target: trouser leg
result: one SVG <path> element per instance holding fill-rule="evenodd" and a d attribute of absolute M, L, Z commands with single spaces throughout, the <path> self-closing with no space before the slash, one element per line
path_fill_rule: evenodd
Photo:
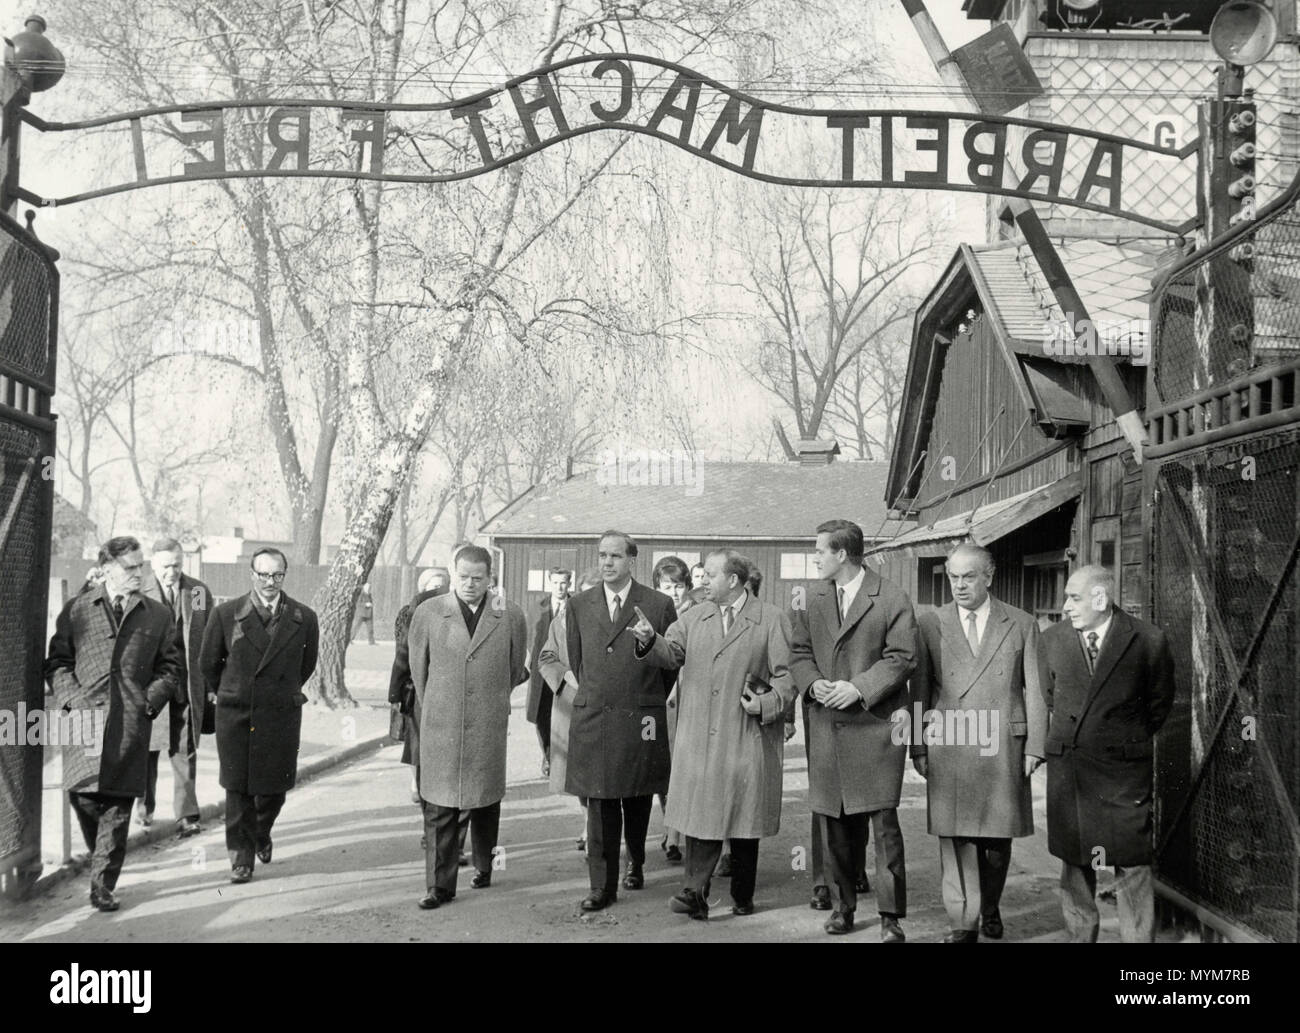
<path fill-rule="evenodd" d="M 981 901 L 981 917 L 986 918 L 994 914 L 999 908 L 1009 868 L 1013 841 L 1009 838 L 981 838 L 976 841 Z"/>
<path fill-rule="evenodd" d="M 1096 942 L 1099 930 L 1099 914 L 1095 899 L 1097 872 L 1089 865 L 1076 865 L 1063 861 L 1060 883 L 1062 912 L 1070 942 Z"/>
<path fill-rule="evenodd" d="M 492 872 L 494 850 L 498 844 L 501 805 L 499 801 L 492 804 L 473 809 L 470 813 L 469 827 L 472 847 L 474 868 L 481 872 Z"/>
<path fill-rule="evenodd" d="M 695 891 L 707 902 L 713 874 L 722 852 L 722 840 L 699 839 L 689 836 L 685 836 L 684 860 L 685 888 Z"/>
<path fill-rule="evenodd" d="M 98 835 L 99 813 L 99 805 L 94 795 L 72 791 L 68 791 L 69 802 L 78 821 L 87 849 L 93 852 Z"/>
<path fill-rule="evenodd" d="M 828 886 L 827 875 L 824 854 L 824 844 L 826 836 L 825 817 L 816 812 L 812 812 L 810 837 L 811 841 L 810 858 L 814 889 Z"/>
<path fill-rule="evenodd" d="M 876 894 L 879 914 L 901 918 L 906 916 L 906 874 L 903 836 L 899 823 L 896 809 L 890 808 L 871 813 L 870 820 L 875 833 Z"/>
<path fill-rule="evenodd" d="M 755 893 L 759 840 L 733 838 L 728 841 L 732 860 L 732 870 L 731 893 L 733 900 L 738 903 L 751 903 Z"/>
<path fill-rule="evenodd" d="M 590 886 L 593 891 L 603 891 L 616 896 L 619 880 L 619 862 L 622 833 L 622 800 L 589 798 L 587 812 L 587 842 L 586 853 L 589 870 Z"/>
<path fill-rule="evenodd" d="M 951 929 L 955 931 L 972 931 L 978 928 L 981 906 L 980 871 L 975 840 L 959 837 L 939 837 L 941 868 L 941 888 L 943 901 Z"/>
<path fill-rule="evenodd" d="M 150 750 L 148 754 L 145 793 L 142 799 L 142 807 L 145 815 L 151 816 L 156 808 L 156 795 L 159 761 L 161 750 Z"/>
<path fill-rule="evenodd" d="M 92 887 L 98 885 L 112 891 L 115 887 L 125 859 L 132 802 L 130 797 L 105 796 L 101 798 L 101 810 L 98 822 L 96 843 L 90 870 Z"/>
<path fill-rule="evenodd" d="M 856 910 L 857 900 L 854 870 L 855 843 L 861 842 L 865 835 L 861 827 L 870 819 L 867 814 L 846 815 L 842 810 L 838 817 L 824 816 L 825 841 L 823 845 L 829 876 L 829 886 L 835 911 L 847 914 Z"/>
<path fill-rule="evenodd" d="M 639 865 L 644 865 L 646 841 L 653 805 L 653 795 L 626 797 L 622 800 L 623 822 L 623 830 L 630 860 Z"/>
<path fill-rule="evenodd" d="M 286 793 L 256 795 L 254 801 L 256 820 L 256 843 L 259 848 L 264 848 L 271 840 L 271 833 L 274 823 L 282 808 L 286 798 Z"/>
<path fill-rule="evenodd" d="M 254 867 L 257 841 L 257 818 L 255 796 L 228 789 L 226 793 L 225 808 L 226 843 L 232 867 Z"/>
<path fill-rule="evenodd" d="M 421 801 L 425 826 L 426 856 L 426 889 L 431 891 L 436 889 L 455 895 L 458 872 L 458 840 L 462 829 L 468 826 L 470 812 Z"/>
<path fill-rule="evenodd" d="M 1155 942 L 1154 893 L 1152 870 L 1149 865 L 1137 866 L 1115 867 L 1116 879 L 1116 894 L 1121 940 L 1125 942 Z"/>
<path fill-rule="evenodd" d="M 179 823 L 182 819 L 199 820 L 200 812 L 196 793 L 197 753 L 187 725 L 185 732 L 185 738 L 179 745 L 178 749 L 170 753 L 169 758 L 173 774 L 173 799 L 174 817 Z"/>

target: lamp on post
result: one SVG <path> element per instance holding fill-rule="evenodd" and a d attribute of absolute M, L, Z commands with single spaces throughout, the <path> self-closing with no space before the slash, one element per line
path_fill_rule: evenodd
<path fill-rule="evenodd" d="M 0 211 L 12 216 L 17 202 L 16 194 L 19 170 L 19 131 L 21 123 L 19 109 L 29 103 L 32 93 L 48 90 L 61 80 L 67 65 L 62 54 L 44 34 L 47 26 L 43 17 L 31 14 L 26 20 L 24 31 L 4 40 L 4 66 L 0 73 Z"/>

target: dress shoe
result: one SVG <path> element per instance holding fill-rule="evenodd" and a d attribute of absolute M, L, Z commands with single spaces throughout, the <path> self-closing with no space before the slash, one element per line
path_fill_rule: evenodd
<path fill-rule="evenodd" d="M 629 862 L 622 885 L 629 890 L 638 890 L 642 889 L 644 885 L 643 866 L 635 862 Z"/>
<path fill-rule="evenodd" d="M 578 851 L 585 853 L 586 847 L 586 841 L 585 837 L 580 837 L 576 842 L 576 847 Z"/>
<path fill-rule="evenodd" d="M 467 867 L 469 864 L 469 857 L 463 852 L 461 852 L 458 859 L 458 867 Z"/>
<path fill-rule="evenodd" d="M 841 935 L 851 932 L 854 927 L 854 913 L 834 911 L 824 925 L 825 932 L 831 935 Z"/>
<path fill-rule="evenodd" d="M 885 943 L 900 943 L 905 942 L 906 938 L 898 919 L 890 915 L 881 915 L 881 941 Z"/>
<path fill-rule="evenodd" d="M 268 864 L 272 861 L 273 844 L 269 838 L 264 844 L 258 846 L 256 851 L 258 859 L 264 864 Z"/>
<path fill-rule="evenodd" d="M 982 918 L 981 931 L 988 939 L 999 940 L 1003 937 L 1004 929 L 999 909 L 995 908 L 992 913 Z"/>
<path fill-rule="evenodd" d="M 678 864 L 683 863 L 683 856 L 679 847 L 675 844 L 669 846 L 666 851 L 666 859 L 669 863 Z"/>
<path fill-rule="evenodd" d="M 138 810 L 137 814 L 140 823 L 142 827 L 150 827 L 153 822 L 153 812 L 146 812 L 142 810 Z"/>
<path fill-rule="evenodd" d="M 828 887 L 822 886 L 818 886 L 814 888 L 814 892 L 810 902 L 810 907 L 815 910 L 825 911 L 831 910 L 832 905 Z"/>
<path fill-rule="evenodd" d="M 867 876 L 863 874 L 857 878 L 855 885 L 855 894 L 862 895 L 870 894 L 871 890 L 870 884 Z"/>
<path fill-rule="evenodd" d="M 92 907 L 100 911 L 107 912 L 117 911 L 120 907 L 120 903 L 112 891 L 105 888 L 92 886 L 90 893 L 90 902 Z"/>
<path fill-rule="evenodd" d="M 951 930 L 944 936 L 943 943 L 951 943 L 978 942 L 979 936 L 978 930 Z"/>
<path fill-rule="evenodd" d="M 675 913 L 688 915 L 691 919 L 702 920 L 707 920 L 709 911 L 707 902 L 694 890 L 686 888 L 670 900 L 670 908 Z"/>
<path fill-rule="evenodd" d="M 612 893 L 602 890 L 591 891 L 587 897 L 582 900 L 580 906 L 582 911 L 593 912 L 601 910 L 616 902 L 617 898 L 616 893 Z"/>
<path fill-rule="evenodd" d="M 491 885 L 491 872 L 476 871 L 471 881 L 471 888 L 477 889 L 486 888 Z"/>
<path fill-rule="evenodd" d="M 732 874 L 732 858 L 730 853 L 723 853 L 720 859 L 715 872 L 716 876 L 722 878 L 729 878 Z"/>
<path fill-rule="evenodd" d="M 179 838 L 187 838 L 199 834 L 202 830 L 200 822 L 195 819 L 183 818 L 178 822 L 177 833 Z"/>
<path fill-rule="evenodd" d="M 249 882 L 252 877 L 252 868 L 249 866 L 242 865 L 233 867 L 230 882 L 240 884 Z"/>
<path fill-rule="evenodd" d="M 454 897 L 454 893 L 443 889 L 436 888 L 431 890 L 422 898 L 418 902 L 418 906 L 422 909 L 429 910 L 438 908 L 442 905 L 451 901 Z"/>
<path fill-rule="evenodd" d="M 742 902 L 734 902 L 731 908 L 731 914 L 738 916 L 745 916 L 754 914 L 754 905 L 752 900 Z"/>

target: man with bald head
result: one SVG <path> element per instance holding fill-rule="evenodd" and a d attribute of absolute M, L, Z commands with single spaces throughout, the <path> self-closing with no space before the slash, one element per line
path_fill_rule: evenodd
<path fill-rule="evenodd" d="M 1039 684 L 1037 623 L 1031 615 L 990 595 L 995 569 L 994 557 L 986 548 L 970 543 L 958 546 L 945 562 L 954 602 L 918 618 L 917 666 L 911 680 L 912 699 L 920 705 L 920 724 L 913 718 L 911 755 L 917 772 L 927 779 L 929 833 L 939 837 L 943 896 L 951 927 L 944 942 L 977 942 L 982 931 L 987 938 L 1001 939 L 1003 928 L 999 905 L 1008 870 L 1012 839 L 1034 834 L 1030 775 L 1043 762 L 1047 715 Z"/>
<path fill-rule="evenodd" d="M 1076 570 L 1065 585 L 1064 619 L 1040 636 L 1040 678 L 1050 718 L 1047 742 L 1048 793 L 1047 808 L 1049 851 L 1062 860 L 1061 905 L 1071 941 L 1096 942 L 1100 916 L 1095 902 L 1096 870 L 1114 866 L 1121 939 L 1126 942 L 1151 942 L 1154 938 L 1152 814 L 1153 739 L 1170 712 L 1175 692 L 1173 660 L 1165 632 L 1120 610 L 1115 604 L 1115 579 L 1107 568 L 1089 565 Z"/>

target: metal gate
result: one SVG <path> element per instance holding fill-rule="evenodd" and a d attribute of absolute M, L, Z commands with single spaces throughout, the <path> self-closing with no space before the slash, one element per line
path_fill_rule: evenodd
<path fill-rule="evenodd" d="M 10 218 L 0 213 L 0 723 L 0 862 L 0 891 L 18 895 L 39 873 L 43 747 L 31 744 L 31 715 L 44 707 L 42 668 L 45 645 L 53 492 L 54 422 L 49 409 L 54 386 L 58 303 L 58 276 L 52 252 Z"/>
<path fill-rule="evenodd" d="M 1300 178 L 1253 222 L 1230 232 L 1167 274 L 1153 292 L 1153 375 L 1148 410 L 1147 512 L 1153 618 L 1170 636 L 1178 681 L 1175 708 L 1157 740 L 1155 804 L 1156 862 L 1160 883 L 1179 903 L 1189 902 L 1211 926 L 1247 937 L 1290 942 L 1300 938 L 1300 616 L 1297 559 L 1300 549 Z M 1220 288 L 1235 281 L 1245 289 L 1228 293 Z"/>

